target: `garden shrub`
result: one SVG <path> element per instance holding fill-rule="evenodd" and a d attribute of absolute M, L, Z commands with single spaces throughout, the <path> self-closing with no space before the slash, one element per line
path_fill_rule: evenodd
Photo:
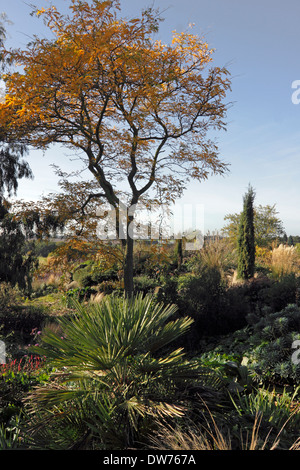
<path fill-rule="evenodd" d="M 261 308 L 265 306 L 269 306 L 273 312 L 277 312 L 285 308 L 289 304 L 296 303 L 296 294 L 298 286 L 298 280 L 295 274 L 293 273 L 283 276 L 278 280 L 273 280 L 269 285 L 264 288 L 259 292 L 258 301 Z"/>
<path fill-rule="evenodd" d="M 300 309 L 295 305 L 289 305 L 279 312 L 272 313 L 264 317 L 253 326 L 253 332 L 251 340 L 252 346 L 250 350 L 245 353 L 248 359 L 248 366 L 252 368 L 258 377 L 274 382 L 291 384 L 300 382 L 300 364 L 295 363 L 292 359 L 294 350 L 293 347 L 293 342 L 300 339 Z"/>
<path fill-rule="evenodd" d="M 145 275 L 140 275 L 142 276 L 138 276 L 134 277 L 134 293 L 136 294 L 139 292 L 145 293 L 143 294 L 153 293 L 154 290 L 159 284 L 158 280 L 154 279 L 151 278 Z"/>
<path fill-rule="evenodd" d="M 49 374 L 50 370 L 46 368 L 44 359 L 38 356 L 31 355 L 17 360 L 16 359 L 5 364 L 0 364 L 0 449 L 3 450 L 7 448 L 20 448 L 20 438 L 12 443 L 12 438 L 16 432 L 19 438 L 19 427 L 24 418 L 23 414 L 24 408 L 24 399 L 31 390 L 38 385 L 44 385 L 49 379 Z"/>
<path fill-rule="evenodd" d="M 57 286 L 53 284 L 42 283 L 38 288 L 34 290 L 30 297 L 32 299 L 38 298 L 41 297 L 46 296 L 49 294 L 57 292 L 58 290 Z"/>
<path fill-rule="evenodd" d="M 249 291 L 238 286 L 232 286 L 227 288 L 223 295 L 222 304 L 222 309 L 219 315 L 218 320 L 218 328 L 215 332 L 219 335 L 222 335 L 239 330 L 247 325 L 247 316 L 251 310 L 251 306 L 248 294 L 249 294 Z M 216 335 L 213 331 L 211 335 Z"/>
<path fill-rule="evenodd" d="M 33 250 L 34 248 L 36 256 L 41 257 L 47 258 L 47 256 L 53 252 L 59 245 L 59 243 L 55 242 L 41 240 L 39 241 L 35 241 L 32 248 Z M 28 244 L 28 248 L 30 248 L 29 242 Z"/>
<path fill-rule="evenodd" d="M 12 287 L 9 283 L 4 282 L 0 282 L 0 315 L 10 311 L 10 309 L 18 305 L 20 305 L 20 299 L 16 288 Z"/>
<path fill-rule="evenodd" d="M 98 284 L 97 287 L 98 292 L 106 294 L 110 294 L 114 293 L 116 295 L 124 294 L 124 286 L 123 288 L 119 281 L 111 280 L 105 280 Z"/>
<path fill-rule="evenodd" d="M 103 270 L 91 263 L 84 265 L 80 265 L 75 271 L 73 275 L 73 279 L 83 288 L 87 287 L 91 287 L 102 283 L 106 281 L 117 281 L 118 277 L 117 270 L 113 268 L 109 269 Z"/>
<path fill-rule="evenodd" d="M 104 270 L 102 270 L 98 268 L 94 268 L 91 275 L 91 279 L 93 284 L 100 284 L 101 282 L 110 281 L 117 281 L 118 279 L 118 274 L 116 269 L 112 268 Z"/>
<path fill-rule="evenodd" d="M 5 336 L 9 336 L 9 341 L 14 348 L 18 344 L 27 344 L 31 339 L 31 333 L 35 328 L 42 329 L 45 324 L 53 319 L 46 309 L 40 307 L 28 306 L 17 306 L 8 311 L 4 312 L 0 312 L 0 323 L 2 327 L 1 331 Z"/>
<path fill-rule="evenodd" d="M 97 292 L 96 290 L 91 288 L 92 287 L 82 287 L 84 288 L 79 288 L 69 289 L 64 297 L 66 304 L 67 307 L 71 308 L 73 304 L 73 301 L 76 300 L 80 302 L 87 301 L 90 299 L 91 295 L 95 295 Z"/>
<path fill-rule="evenodd" d="M 178 284 L 178 277 L 174 275 L 161 275 L 159 282 L 159 288 L 157 294 L 157 300 L 166 304 L 172 304 L 179 305 Z"/>
<path fill-rule="evenodd" d="M 226 285 L 218 269 L 214 267 L 204 267 L 201 272 L 197 275 L 190 273 L 185 274 L 178 277 L 178 302 L 180 310 L 191 316 L 195 321 L 195 327 L 193 331 L 195 338 L 203 335 L 220 334 L 223 330 L 224 312 L 228 311 L 228 305 L 226 297 Z"/>
<path fill-rule="evenodd" d="M 73 275 L 73 280 L 79 284 L 82 288 L 88 287 L 92 285 L 92 269 L 90 265 L 80 265 L 75 271 Z"/>
<path fill-rule="evenodd" d="M 293 347 L 294 342 L 300 340 L 300 310 L 298 306 L 294 305 L 289 305 L 279 312 L 266 313 L 255 321 L 250 325 L 229 335 L 220 338 L 218 344 L 211 347 L 203 345 L 203 352 L 210 351 L 212 356 L 225 354 L 234 356 L 237 362 L 247 366 L 253 379 L 257 383 L 287 385 L 291 385 L 299 383 L 300 379 L 300 364 L 293 360 L 293 355 L 296 351 Z"/>
<path fill-rule="evenodd" d="M 187 338 L 190 345 L 186 344 L 185 347 L 194 347 L 200 337 L 205 336 L 223 335 L 237 330 L 247 325 L 246 317 L 251 311 L 252 307 L 250 287 L 238 285 L 229 287 L 228 288 L 222 274 L 216 267 L 206 267 L 198 275 L 188 272 L 180 275 L 166 276 L 160 278 L 160 288 L 157 294 L 158 299 L 166 303 L 172 303 L 176 304 L 181 315 L 186 314 L 192 316 L 195 321 L 195 327 L 188 333 Z"/>

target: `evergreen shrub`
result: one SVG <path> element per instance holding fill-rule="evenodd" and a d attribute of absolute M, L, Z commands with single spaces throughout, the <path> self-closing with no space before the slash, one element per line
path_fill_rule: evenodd
<path fill-rule="evenodd" d="M 263 316 L 256 316 L 256 322 L 253 314 L 251 323 L 245 327 L 219 339 L 218 343 L 207 349 L 203 346 L 203 352 L 211 351 L 211 358 L 215 355 L 226 354 L 236 358 L 237 362 L 247 366 L 253 378 L 254 382 L 266 385 L 292 385 L 299 384 L 300 378 L 300 364 L 298 360 L 294 360 L 297 350 L 295 347 L 300 339 L 300 308 L 294 304 L 286 306 L 282 311 L 268 313 L 268 309 L 265 309 Z"/>

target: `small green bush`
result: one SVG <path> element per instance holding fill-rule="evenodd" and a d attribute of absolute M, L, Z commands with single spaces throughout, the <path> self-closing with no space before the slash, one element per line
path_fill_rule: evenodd
<path fill-rule="evenodd" d="M 85 287 L 81 288 L 76 288 L 68 290 L 65 295 L 64 298 L 67 307 L 71 308 L 73 304 L 73 301 L 76 300 L 80 302 L 87 301 L 90 299 L 91 295 L 95 295 L 97 292 L 96 290 L 90 287 Z"/>
<path fill-rule="evenodd" d="M 134 293 L 136 294 L 140 292 L 144 293 L 145 294 L 149 293 L 153 293 L 154 290 L 159 284 L 158 280 L 154 279 L 151 278 L 145 275 L 141 275 L 141 276 L 134 277 Z"/>
<path fill-rule="evenodd" d="M 193 317 L 195 321 L 195 326 L 189 334 L 188 333 L 190 346 L 185 346 L 195 348 L 199 339 L 204 336 L 215 336 L 224 335 L 242 328 L 247 325 L 246 317 L 251 312 L 254 303 L 250 286 L 241 286 L 239 285 L 228 287 L 220 270 L 216 267 L 204 266 L 199 273 L 187 272 L 179 275 L 162 276 L 160 279 L 160 288 L 157 295 L 159 300 L 168 303 L 173 303 L 177 305 L 181 315 L 187 314 Z"/>
<path fill-rule="evenodd" d="M 46 307 L 29 305 L 20 305 L 14 307 L 7 311 L 0 311 L 0 324 L 2 325 L 1 332 L 6 339 L 7 337 L 7 351 L 15 357 L 23 354 L 23 349 L 32 339 L 32 331 L 36 329 L 41 330 L 46 323 L 53 321 L 53 316 L 51 315 Z"/>
<path fill-rule="evenodd" d="M 185 311 L 189 315 L 195 320 L 195 327 L 194 329 L 195 339 L 203 335 L 220 334 L 223 330 L 223 326 L 224 312 L 227 312 L 226 287 L 219 270 L 214 267 L 206 267 L 197 275 L 190 273 L 178 276 L 178 304 L 181 312 Z"/>
<path fill-rule="evenodd" d="M 82 288 L 88 287 L 92 285 L 92 269 L 90 265 L 85 266 L 85 265 L 76 270 L 73 275 L 73 280 L 77 282 Z"/>
<path fill-rule="evenodd" d="M 178 284 L 178 277 L 174 275 L 164 275 L 160 277 L 159 287 L 161 288 L 158 291 L 157 295 L 157 299 L 161 302 L 162 302 L 166 304 L 174 304 L 178 306 L 179 305 Z"/>
<path fill-rule="evenodd" d="M 89 264 L 82 265 L 76 269 L 73 275 L 73 279 L 83 288 L 90 287 L 101 284 L 106 281 L 114 281 L 118 280 L 117 270 L 113 268 L 111 269 L 103 270 L 91 263 L 87 263 Z"/>
<path fill-rule="evenodd" d="M 272 282 L 267 286 L 260 290 L 258 300 L 260 306 L 269 306 L 273 312 L 277 312 L 283 309 L 290 304 L 296 303 L 296 295 L 298 284 L 297 277 L 292 273 L 282 277 L 281 279 Z"/>
<path fill-rule="evenodd" d="M 57 286 L 50 284 L 43 283 L 41 286 L 36 289 L 35 289 L 31 295 L 31 299 L 33 299 L 45 296 L 49 294 L 54 293 L 58 291 Z"/>
<path fill-rule="evenodd" d="M 11 286 L 9 283 L 1 282 L 0 285 L 0 315 L 10 311 L 13 307 L 20 305 L 20 296 L 19 296 L 17 288 Z"/>
<path fill-rule="evenodd" d="M 36 241 L 34 244 L 33 248 L 35 251 L 36 256 L 45 258 L 51 253 L 58 247 L 60 243 L 48 241 Z"/>

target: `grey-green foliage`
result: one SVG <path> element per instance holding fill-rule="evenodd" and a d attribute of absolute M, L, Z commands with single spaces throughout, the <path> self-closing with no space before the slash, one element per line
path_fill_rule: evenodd
<path fill-rule="evenodd" d="M 254 325 L 252 335 L 249 340 L 250 346 L 245 353 L 249 360 L 248 366 L 252 368 L 257 375 L 257 377 L 261 377 L 266 380 L 277 381 L 285 383 L 299 383 L 300 377 L 300 364 L 293 360 L 293 348 L 294 342 L 300 340 L 300 309 L 295 305 L 289 305 L 279 312 L 269 314 L 264 317 Z"/>
<path fill-rule="evenodd" d="M 300 364 L 294 358 L 298 359 L 296 346 L 300 349 L 298 341 L 300 341 L 300 308 L 295 304 L 290 304 L 279 312 L 271 313 L 266 313 L 260 318 L 248 325 L 246 327 L 220 339 L 217 346 L 211 349 L 211 357 L 224 354 L 230 355 L 239 363 L 247 365 L 249 372 L 253 378 L 255 383 L 260 382 L 267 384 L 299 384 L 300 380 Z"/>

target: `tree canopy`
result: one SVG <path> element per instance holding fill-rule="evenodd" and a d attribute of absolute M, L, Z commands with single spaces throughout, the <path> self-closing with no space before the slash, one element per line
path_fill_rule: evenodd
<path fill-rule="evenodd" d="M 5 75 L 7 95 L 0 107 L 0 117 L 9 135 L 37 148 L 46 149 L 53 143 L 59 143 L 78 151 L 84 166 L 95 179 L 99 187 L 97 198 L 118 209 L 122 201 L 128 207 L 134 207 L 148 191 L 152 200 L 170 202 L 182 193 L 190 179 L 203 180 L 211 174 L 225 173 L 227 165 L 219 159 L 217 145 L 208 137 L 209 131 L 223 129 L 228 105 L 223 102 L 231 85 L 227 68 L 212 67 L 212 51 L 201 38 L 189 31 L 174 34 L 170 45 L 154 39 L 160 24 L 159 12 L 149 9 L 142 12 L 140 16 L 129 20 L 121 18 L 120 1 L 88 1 L 70 0 L 70 15 L 62 15 L 54 6 L 37 11 L 54 35 L 54 39 L 36 38 L 23 50 L 7 51 L 6 55 L 23 69 L 11 71 Z M 129 272 L 132 256 L 132 242 L 128 236 L 127 244 Z M 134 218 L 133 212 L 128 218 L 128 227 Z M 92 200 L 91 195 L 87 194 L 87 200 Z"/>

